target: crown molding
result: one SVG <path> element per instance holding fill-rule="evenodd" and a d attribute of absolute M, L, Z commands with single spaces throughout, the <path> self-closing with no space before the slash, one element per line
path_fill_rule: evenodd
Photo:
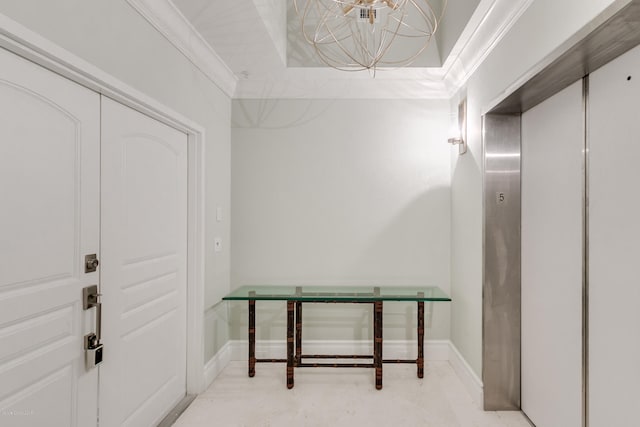
<path fill-rule="evenodd" d="M 533 2 L 533 0 L 481 0 L 479 4 L 442 67 L 444 75 L 444 83 L 450 97 L 454 96 L 464 85 L 495 47 Z"/>
<path fill-rule="evenodd" d="M 455 45 L 442 67 L 444 74 L 444 81 L 450 97 L 454 96 L 466 84 L 469 79 L 500 41 L 509 31 L 531 4 L 534 0 L 481 0 Z"/>
<path fill-rule="evenodd" d="M 184 55 L 208 78 L 228 96 L 233 97 L 238 79 L 234 74 L 201 35 L 170 0 L 125 0 L 132 7 Z"/>
<path fill-rule="evenodd" d="M 235 98 L 364 98 L 433 99 L 452 98 L 467 82 L 470 77 L 531 4 L 534 0 L 481 0 L 469 21 L 442 67 L 429 68 L 407 67 L 400 70 L 380 71 L 379 77 L 371 78 L 366 72 L 347 73 L 331 69 L 309 68 L 287 68 L 285 72 L 268 79 L 253 79 L 239 80 L 193 26 L 170 0 L 125 0 L 130 4 L 208 77 L 229 96 Z"/>
<path fill-rule="evenodd" d="M 327 67 L 318 68 L 306 67 L 286 68 L 277 78 L 265 79 L 241 79 L 238 84 L 234 98 L 243 99 L 438 99 L 449 98 L 446 88 L 443 83 L 442 74 L 440 68 L 408 68 L 397 70 L 378 71 L 374 79 L 367 71 L 351 72 L 347 73 Z"/>

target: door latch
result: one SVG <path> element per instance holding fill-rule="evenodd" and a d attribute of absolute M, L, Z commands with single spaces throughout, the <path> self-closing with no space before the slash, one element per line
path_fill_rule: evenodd
<path fill-rule="evenodd" d="M 101 316 L 102 306 L 99 300 L 100 294 L 99 295 L 97 285 L 92 285 L 83 289 L 83 309 L 86 310 L 96 307 L 96 313 L 95 317 L 96 321 L 96 332 L 87 334 L 84 338 L 85 360 L 87 369 L 91 369 L 100 364 L 103 360 L 103 346 L 100 342 L 101 332 Z"/>

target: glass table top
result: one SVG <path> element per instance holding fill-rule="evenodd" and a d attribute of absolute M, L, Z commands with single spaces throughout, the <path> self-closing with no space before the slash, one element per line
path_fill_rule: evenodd
<path fill-rule="evenodd" d="M 244 286 L 235 290 L 223 298 L 223 300 L 279 300 L 302 301 L 315 301 L 319 302 L 326 301 L 452 301 L 440 288 L 434 286 L 428 287 L 382 286 L 378 287 L 374 286 L 266 286 Z"/>

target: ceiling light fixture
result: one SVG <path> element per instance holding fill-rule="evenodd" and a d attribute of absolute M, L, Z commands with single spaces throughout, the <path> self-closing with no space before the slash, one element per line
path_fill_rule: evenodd
<path fill-rule="evenodd" d="M 346 71 L 375 70 L 379 67 L 401 67 L 409 65 L 425 50 L 438 27 L 442 14 L 437 13 L 429 0 L 294 0 L 295 8 L 301 19 L 302 31 L 307 42 L 313 46 L 320 59 L 330 67 Z M 447 0 L 443 0 L 442 8 L 444 12 Z"/>

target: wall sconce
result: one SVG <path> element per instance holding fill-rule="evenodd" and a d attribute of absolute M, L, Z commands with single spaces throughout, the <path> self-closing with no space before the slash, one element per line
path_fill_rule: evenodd
<path fill-rule="evenodd" d="M 457 126 L 453 126 L 452 135 L 448 138 L 448 143 L 455 145 L 458 145 L 459 151 L 459 156 L 467 152 L 467 122 L 466 118 L 467 112 L 467 103 L 466 98 L 459 103 L 458 108 Z"/>

